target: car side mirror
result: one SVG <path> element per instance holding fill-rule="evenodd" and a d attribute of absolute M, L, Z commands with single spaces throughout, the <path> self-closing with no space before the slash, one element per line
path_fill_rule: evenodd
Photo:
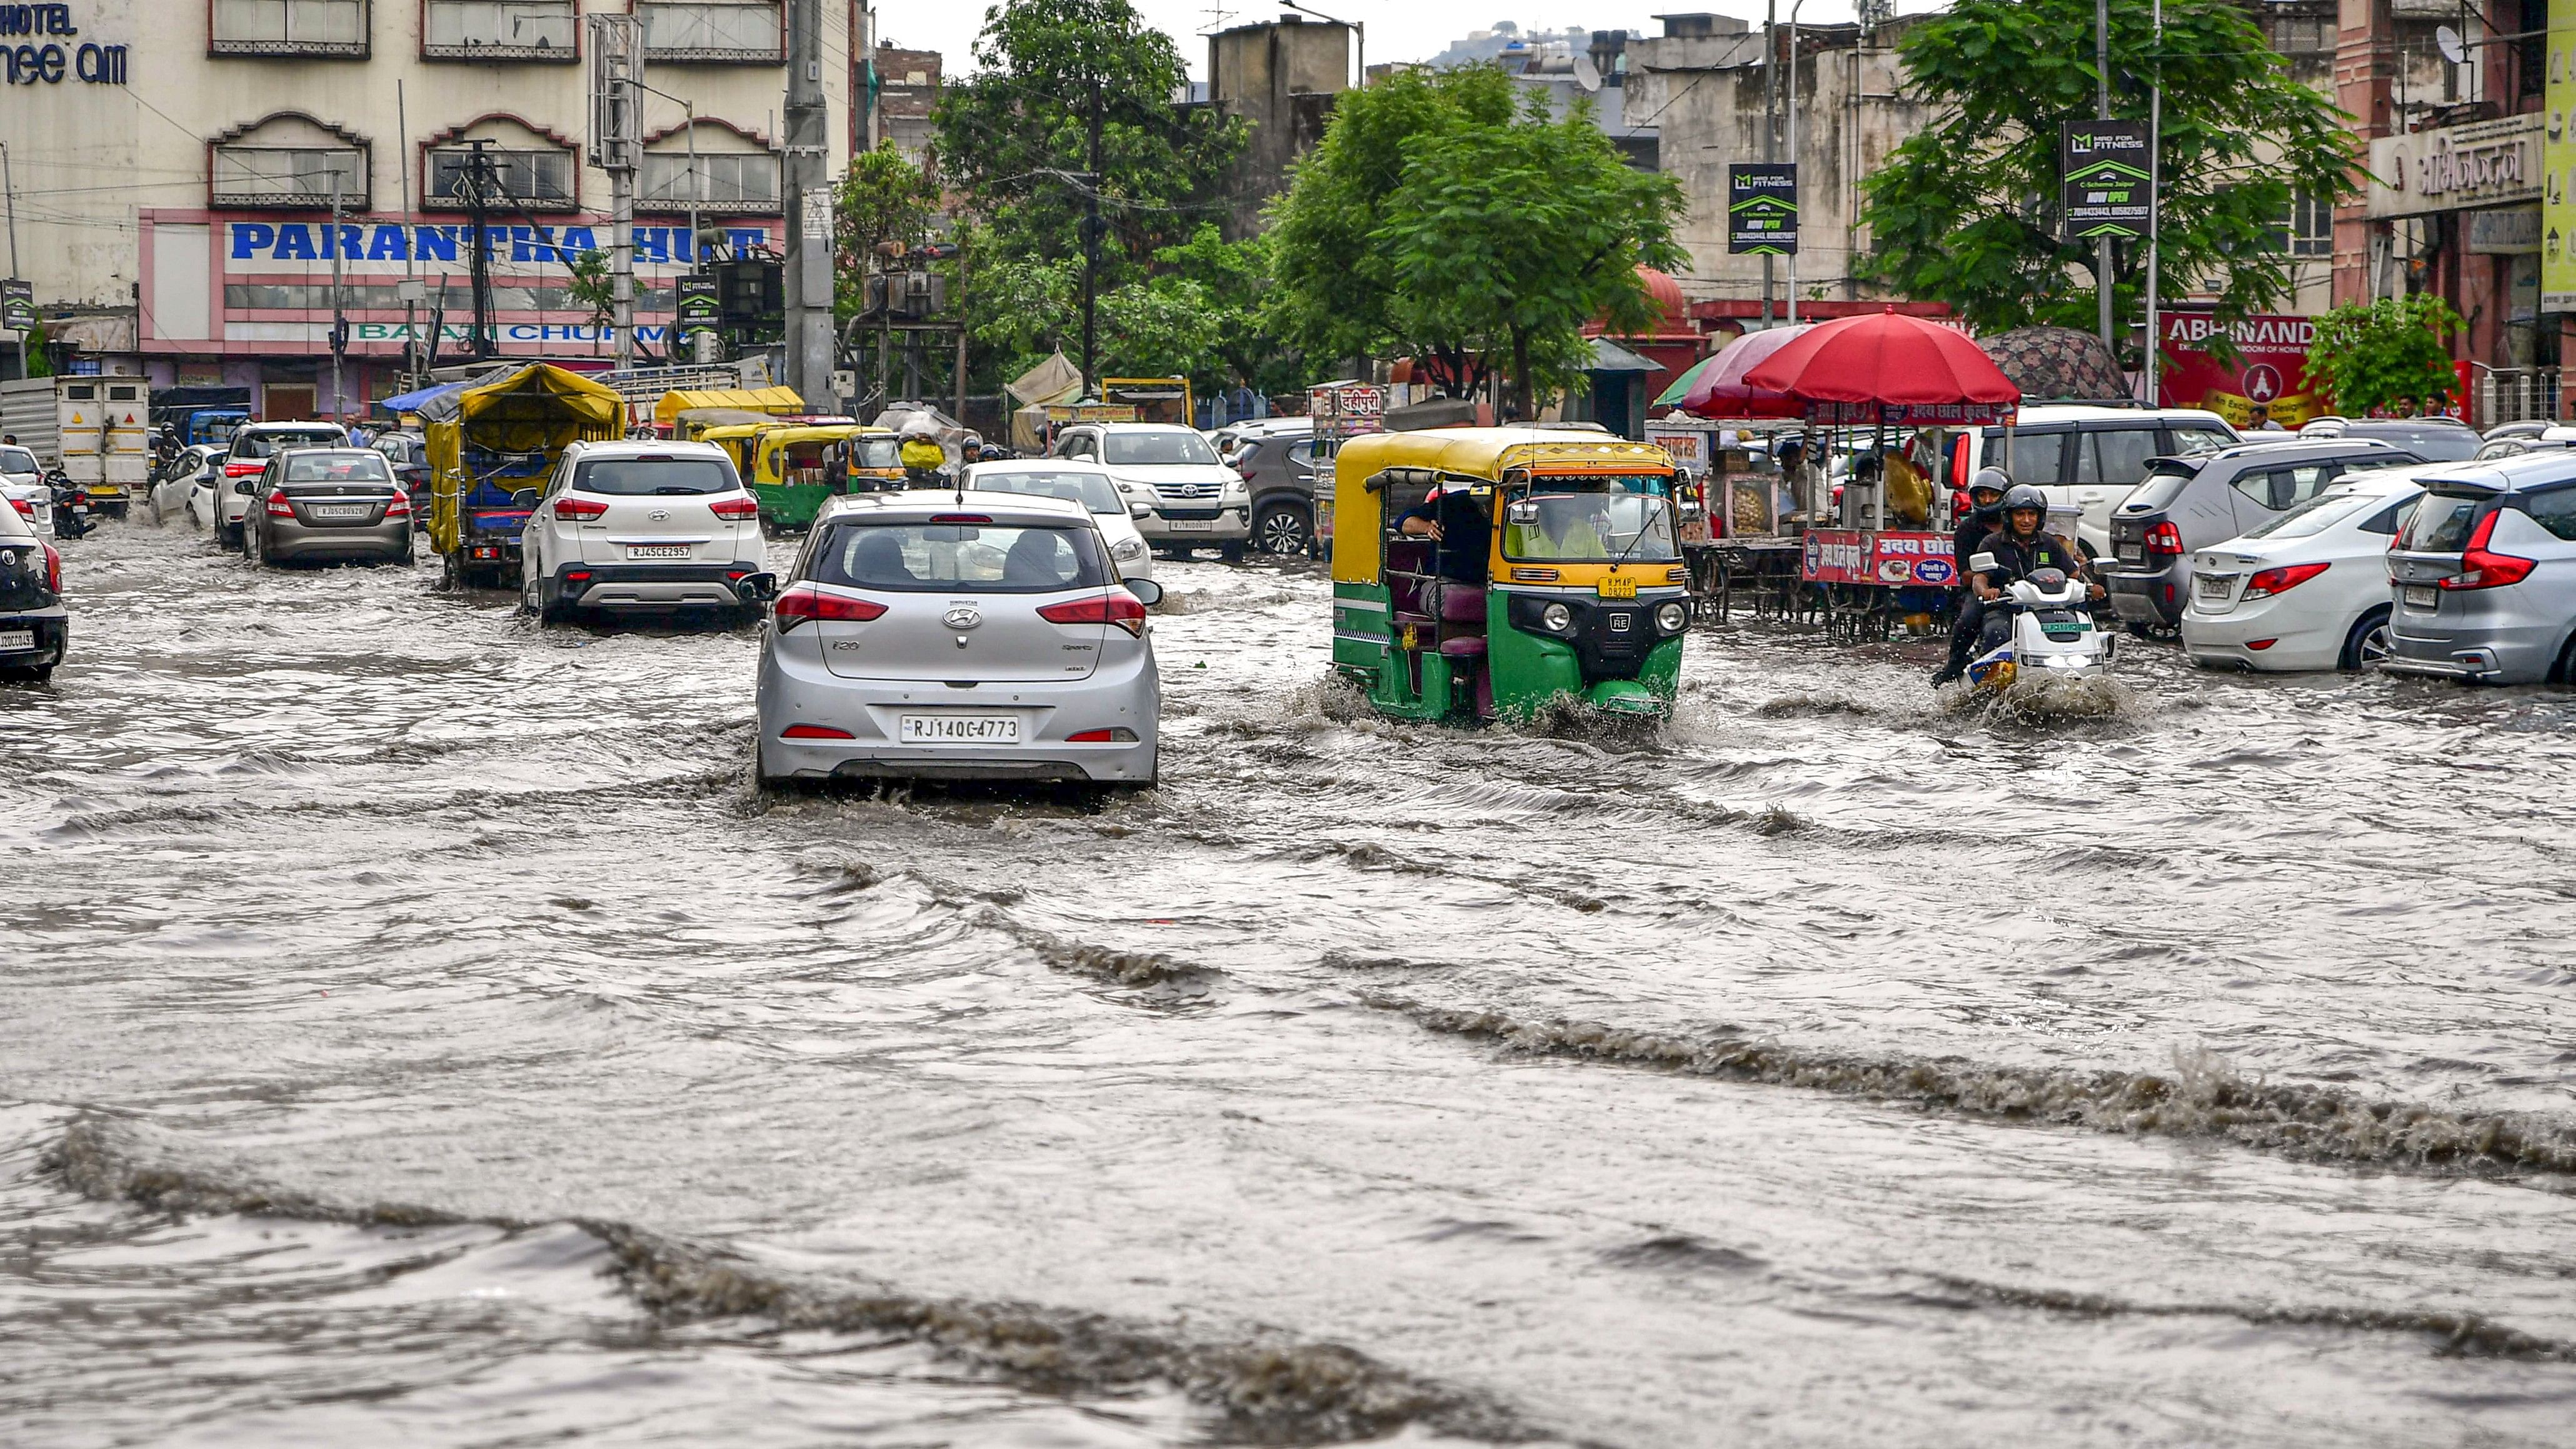
<path fill-rule="evenodd" d="M 744 602 L 754 604 L 766 604 L 774 600 L 779 591 L 777 576 L 770 572 L 754 572 L 735 581 L 736 596 Z"/>
<path fill-rule="evenodd" d="M 538 505 L 541 496 L 539 490 L 532 488 L 523 488 L 514 491 L 511 497 L 513 507 L 533 509 Z"/>
<path fill-rule="evenodd" d="M 1534 501 L 1520 500 L 1508 504 L 1506 511 L 1506 521 L 1512 524 L 1524 526 L 1535 525 L 1539 520 L 1539 509 Z"/>
<path fill-rule="evenodd" d="M 1165 591 L 1159 583 L 1151 579 L 1139 578 L 1122 581 L 1124 587 L 1135 597 L 1149 608 L 1159 604 L 1165 598 Z"/>
<path fill-rule="evenodd" d="M 1130 518 L 1139 520 L 1151 517 L 1153 511 L 1150 505 L 1140 502 L 1131 502 L 1128 506 Z"/>
<path fill-rule="evenodd" d="M 1981 552 L 1972 556 L 1969 565 L 1972 572 L 1983 573 L 1997 568 L 1997 559 L 1989 552 Z"/>
<path fill-rule="evenodd" d="M 256 480 L 250 479 L 243 479 L 235 482 L 233 490 L 237 495 L 247 496 L 254 495 L 256 491 Z"/>

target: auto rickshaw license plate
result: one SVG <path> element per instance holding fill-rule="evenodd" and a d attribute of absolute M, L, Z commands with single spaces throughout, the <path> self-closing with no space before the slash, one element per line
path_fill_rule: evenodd
<path fill-rule="evenodd" d="M 1597 586 L 1597 595 L 1602 598 L 1631 599 L 1637 597 L 1638 588 L 1636 580 L 1632 577 L 1613 576 L 1602 579 Z"/>

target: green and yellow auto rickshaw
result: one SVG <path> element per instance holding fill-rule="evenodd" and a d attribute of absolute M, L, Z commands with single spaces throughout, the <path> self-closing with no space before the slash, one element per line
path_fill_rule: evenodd
<path fill-rule="evenodd" d="M 1333 663 L 1382 713 L 1403 718 L 1469 722 L 1529 715 L 1561 701 L 1582 703 L 1609 712 L 1657 717 L 1670 711 L 1691 611 L 1675 520 L 1676 466 L 1661 448 L 1595 435 L 1525 428 L 1474 428 L 1379 434 L 1343 442 L 1335 462 Z M 1403 530 L 1408 513 L 1441 522 L 1448 545 Z"/>
<path fill-rule="evenodd" d="M 771 528 L 798 531 L 808 529 L 827 500 L 839 494 L 901 489 L 904 472 L 895 457 L 897 438 L 891 430 L 852 423 L 768 426 L 757 430 L 743 445 L 749 456 L 743 475 Z"/>

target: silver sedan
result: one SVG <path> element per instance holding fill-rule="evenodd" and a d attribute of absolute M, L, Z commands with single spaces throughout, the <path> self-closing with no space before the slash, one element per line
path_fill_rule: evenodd
<path fill-rule="evenodd" d="M 254 563 L 375 561 L 409 563 L 413 555 L 409 496 L 397 483 L 387 461 L 375 451 L 352 448 L 305 448 L 280 452 L 270 459 L 254 491 L 245 522 L 245 550 Z"/>

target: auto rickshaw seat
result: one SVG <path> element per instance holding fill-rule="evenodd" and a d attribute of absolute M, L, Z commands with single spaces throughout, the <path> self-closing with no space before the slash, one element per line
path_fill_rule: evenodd
<path fill-rule="evenodd" d="M 1449 658 L 1483 658 L 1487 649 L 1487 641 L 1482 635 L 1462 635 L 1444 639 L 1439 646 L 1439 653 Z"/>
<path fill-rule="evenodd" d="M 1439 583 L 1436 592 L 1440 621 L 1446 625 L 1484 625 L 1487 618 L 1486 592 L 1482 587 L 1445 579 Z"/>

